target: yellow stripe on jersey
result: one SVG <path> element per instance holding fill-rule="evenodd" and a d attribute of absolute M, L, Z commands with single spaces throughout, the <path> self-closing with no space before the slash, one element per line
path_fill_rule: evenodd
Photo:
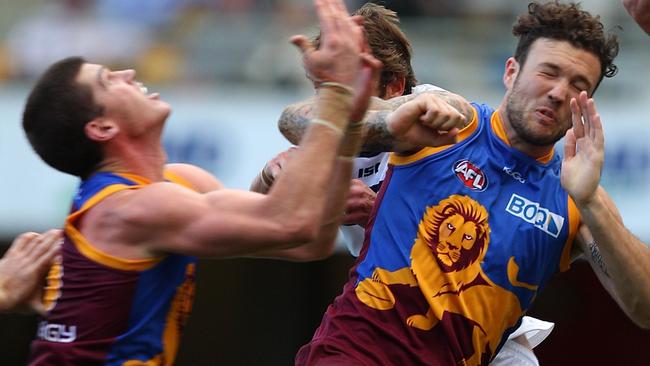
<path fill-rule="evenodd" d="M 572 198 L 568 195 L 568 210 L 569 232 L 562 254 L 560 262 L 560 271 L 564 272 L 570 268 L 571 260 L 571 255 L 573 246 L 578 230 L 580 222 L 580 214 L 575 203 Z"/>
<path fill-rule="evenodd" d="M 147 259 L 135 260 L 116 257 L 102 251 L 92 246 L 73 224 L 89 209 L 97 203 L 108 196 L 117 192 L 132 189 L 140 188 L 142 186 L 131 186 L 123 184 L 115 184 L 107 187 L 96 194 L 91 198 L 77 211 L 68 216 L 65 226 L 65 231 L 72 241 L 79 252 L 90 260 L 114 269 L 136 271 L 142 271 L 151 268 L 161 261 L 165 256 L 161 256 Z"/>
<path fill-rule="evenodd" d="M 511 146 L 510 142 L 507 136 L 502 122 L 499 114 L 499 110 L 496 110 L 491 117 L 491 126 L 492 130 L 495 134 L 498 137 L 505 143 L 509 146 Z M 539 162 L 543 164 L 550 162 L 553 157 L 554 153 L 554 149 L 551 149 L 548 154 L 545 155 L 536 159 Z"/>
<path fill-rule="evenodd" d="M 100 191 L 91 198 L 77 211 L 68 216 L 65 227 L 66 232 L 73 241 L 78 251 L 86 257 L 91 260 L 111 268 L 128 271 L 143 271 L 151 268 L 165 258 L 165 255 L 144 259 L 129 259 L 117 257 L 104 252 L 91 245 L 75 226 L 76 221 L 89 209 L 103 199 L 114 193 L 126 190 L 143 188 L 141 187 L 152 183 L 149 179 L 136 175 L 128 173 L 114 173 L 127 179 L 137 183 L 138 185 L 131 186 L 124 184 L 115 184 L 108 186 Z M 192 185 L 184 178 L 170 171 L 166 170 L 164 174 L 165 179 L 193 190 Z"/>

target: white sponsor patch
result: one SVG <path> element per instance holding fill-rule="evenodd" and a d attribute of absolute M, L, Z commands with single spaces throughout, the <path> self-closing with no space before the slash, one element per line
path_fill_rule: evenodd
<path fill-rule="evenodd" d="M 537 203 L 529 200 L 516 194 L 512 194 L 509 203 L 507 204 L 506 211 L 515 216 L 523 219 L 523 220 L 532 224 L 546 233 L 556 238 L 558 237 L 562 229 L 564 222 L 564 217 L 552 212 L 547 209 L 542 207 Z"/>

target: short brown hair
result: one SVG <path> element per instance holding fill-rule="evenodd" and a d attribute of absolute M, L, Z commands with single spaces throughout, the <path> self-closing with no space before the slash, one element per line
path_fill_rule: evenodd
<path fill-rule="evenodd" d="M 398 25 L 400 20 L 395 12 L 388 9 L 383 6 L 372 3 L 366 3 L 352 14 L 364 17 L 364 27 L 373 56 L 383 63 L 380 79 L 380 85 L 381 93 L 384 93 L 386 85 L 393 81 L 397 77 L 403 76 L 405 79 L 405 85 L 404 94 L 410 94 L 413 88 L 417 83 L 411 64 L 412 50 L 410 42 Z M 315 47 L 320 46 L 320 35 L 313 39 Z"/>
<path fill-rule="evenodd" d="M 60 61 L 52 65 L 41 77 L 33 88 L 28 98 L 23 114 L 23 128 L 32 147 L 44 162 L 56 169 L 66 173 L 85 178 L 93 172 L 103 159 L 103 153 L 100 145 L 86 136 L 85 131 L 85 125 L 96 117 L 102 115 L 103 109 L 95 103 L 90 87 L 77 83 L 76 78 L 82 66 L 86 61 L 79 57 L 72 57 Z"/>
<path fill-rule="evenodd" d="M 545 38 L 568 41 L 574 46 L 588 51 L 597 56 L 601 64 L 601 72 L 598 84 L 602 81 L 603 77 L 613 77 L 617 71 L 617 67 L 613 62 L 619 51 L 618 38 L 614 35 L 606 35 L 599 16 L 593 16 L 588 12 L 580 9 L 580 5 L 575 3 L 561 4 L 557 0 L 542 4 L 533 2 L 528 5 L 528 12 L 520 15 L 512 30 L 519 39 L 514 57 L 521 65 L 525 63 L 530 47 L 534 41 L 540 38 Z"/>

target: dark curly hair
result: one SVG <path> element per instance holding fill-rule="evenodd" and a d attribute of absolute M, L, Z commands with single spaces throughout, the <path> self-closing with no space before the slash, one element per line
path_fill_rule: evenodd
<path fill-rule="evenodd" d="M 514 57 L 521 65 L 525 63 L 530 48 L 534 41 L 540 38 L 568 41 L 574 46 L 588 51 L 597 56 L 601 64 L 601 72 L 598 84 L 602 81 L 603 77 L 613 77 L 617 72 L 618 68 L 613 62 L 619 51 L 618 39 L 616 35 L 606 35 L 599 16 L 593 16 L 588 12 L 581 9 L 579 4 L 572 3 L 562 4 L 557 1 L 553 1 L 543 4 L 533 2 L 528 5 L 528 13 L 520 15 L 512 30 L 519 39 Z"/>

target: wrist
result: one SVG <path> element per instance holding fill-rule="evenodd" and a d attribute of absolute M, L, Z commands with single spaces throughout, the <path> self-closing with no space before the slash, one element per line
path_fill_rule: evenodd
<path fill-rule="evenodd" d="M 351 90 L 345 85 L 334 83 L 323 83 L 319 89 L 314 114 L 315 120 L 321 121 L 325 121 L 333 126 L 335 131 L 343 131 L 347 128 L 348 122 L 352 107 L 352 102 L 353 96 Z"/>
<path fill-rule="evenodd" d="M 349 158 L 353 158 L 357 156 L 360 150 L 363 140 L 363 135 L 365 122 L 361 121 L 356 122 L 350 122 L 347 129 L 346 134 L 340 146 L 339 151 L 339 157 Z"/>
<path fill-rule="evenodd" d="M 274 177 L 268 173 L 266 171 L 268 165 L 265 164 L 265 165 L 260 172 L 259 177 L 260 175 L 260 181 L 268 188 L 272 185 L 275 179 L 275 177 Z"/>

